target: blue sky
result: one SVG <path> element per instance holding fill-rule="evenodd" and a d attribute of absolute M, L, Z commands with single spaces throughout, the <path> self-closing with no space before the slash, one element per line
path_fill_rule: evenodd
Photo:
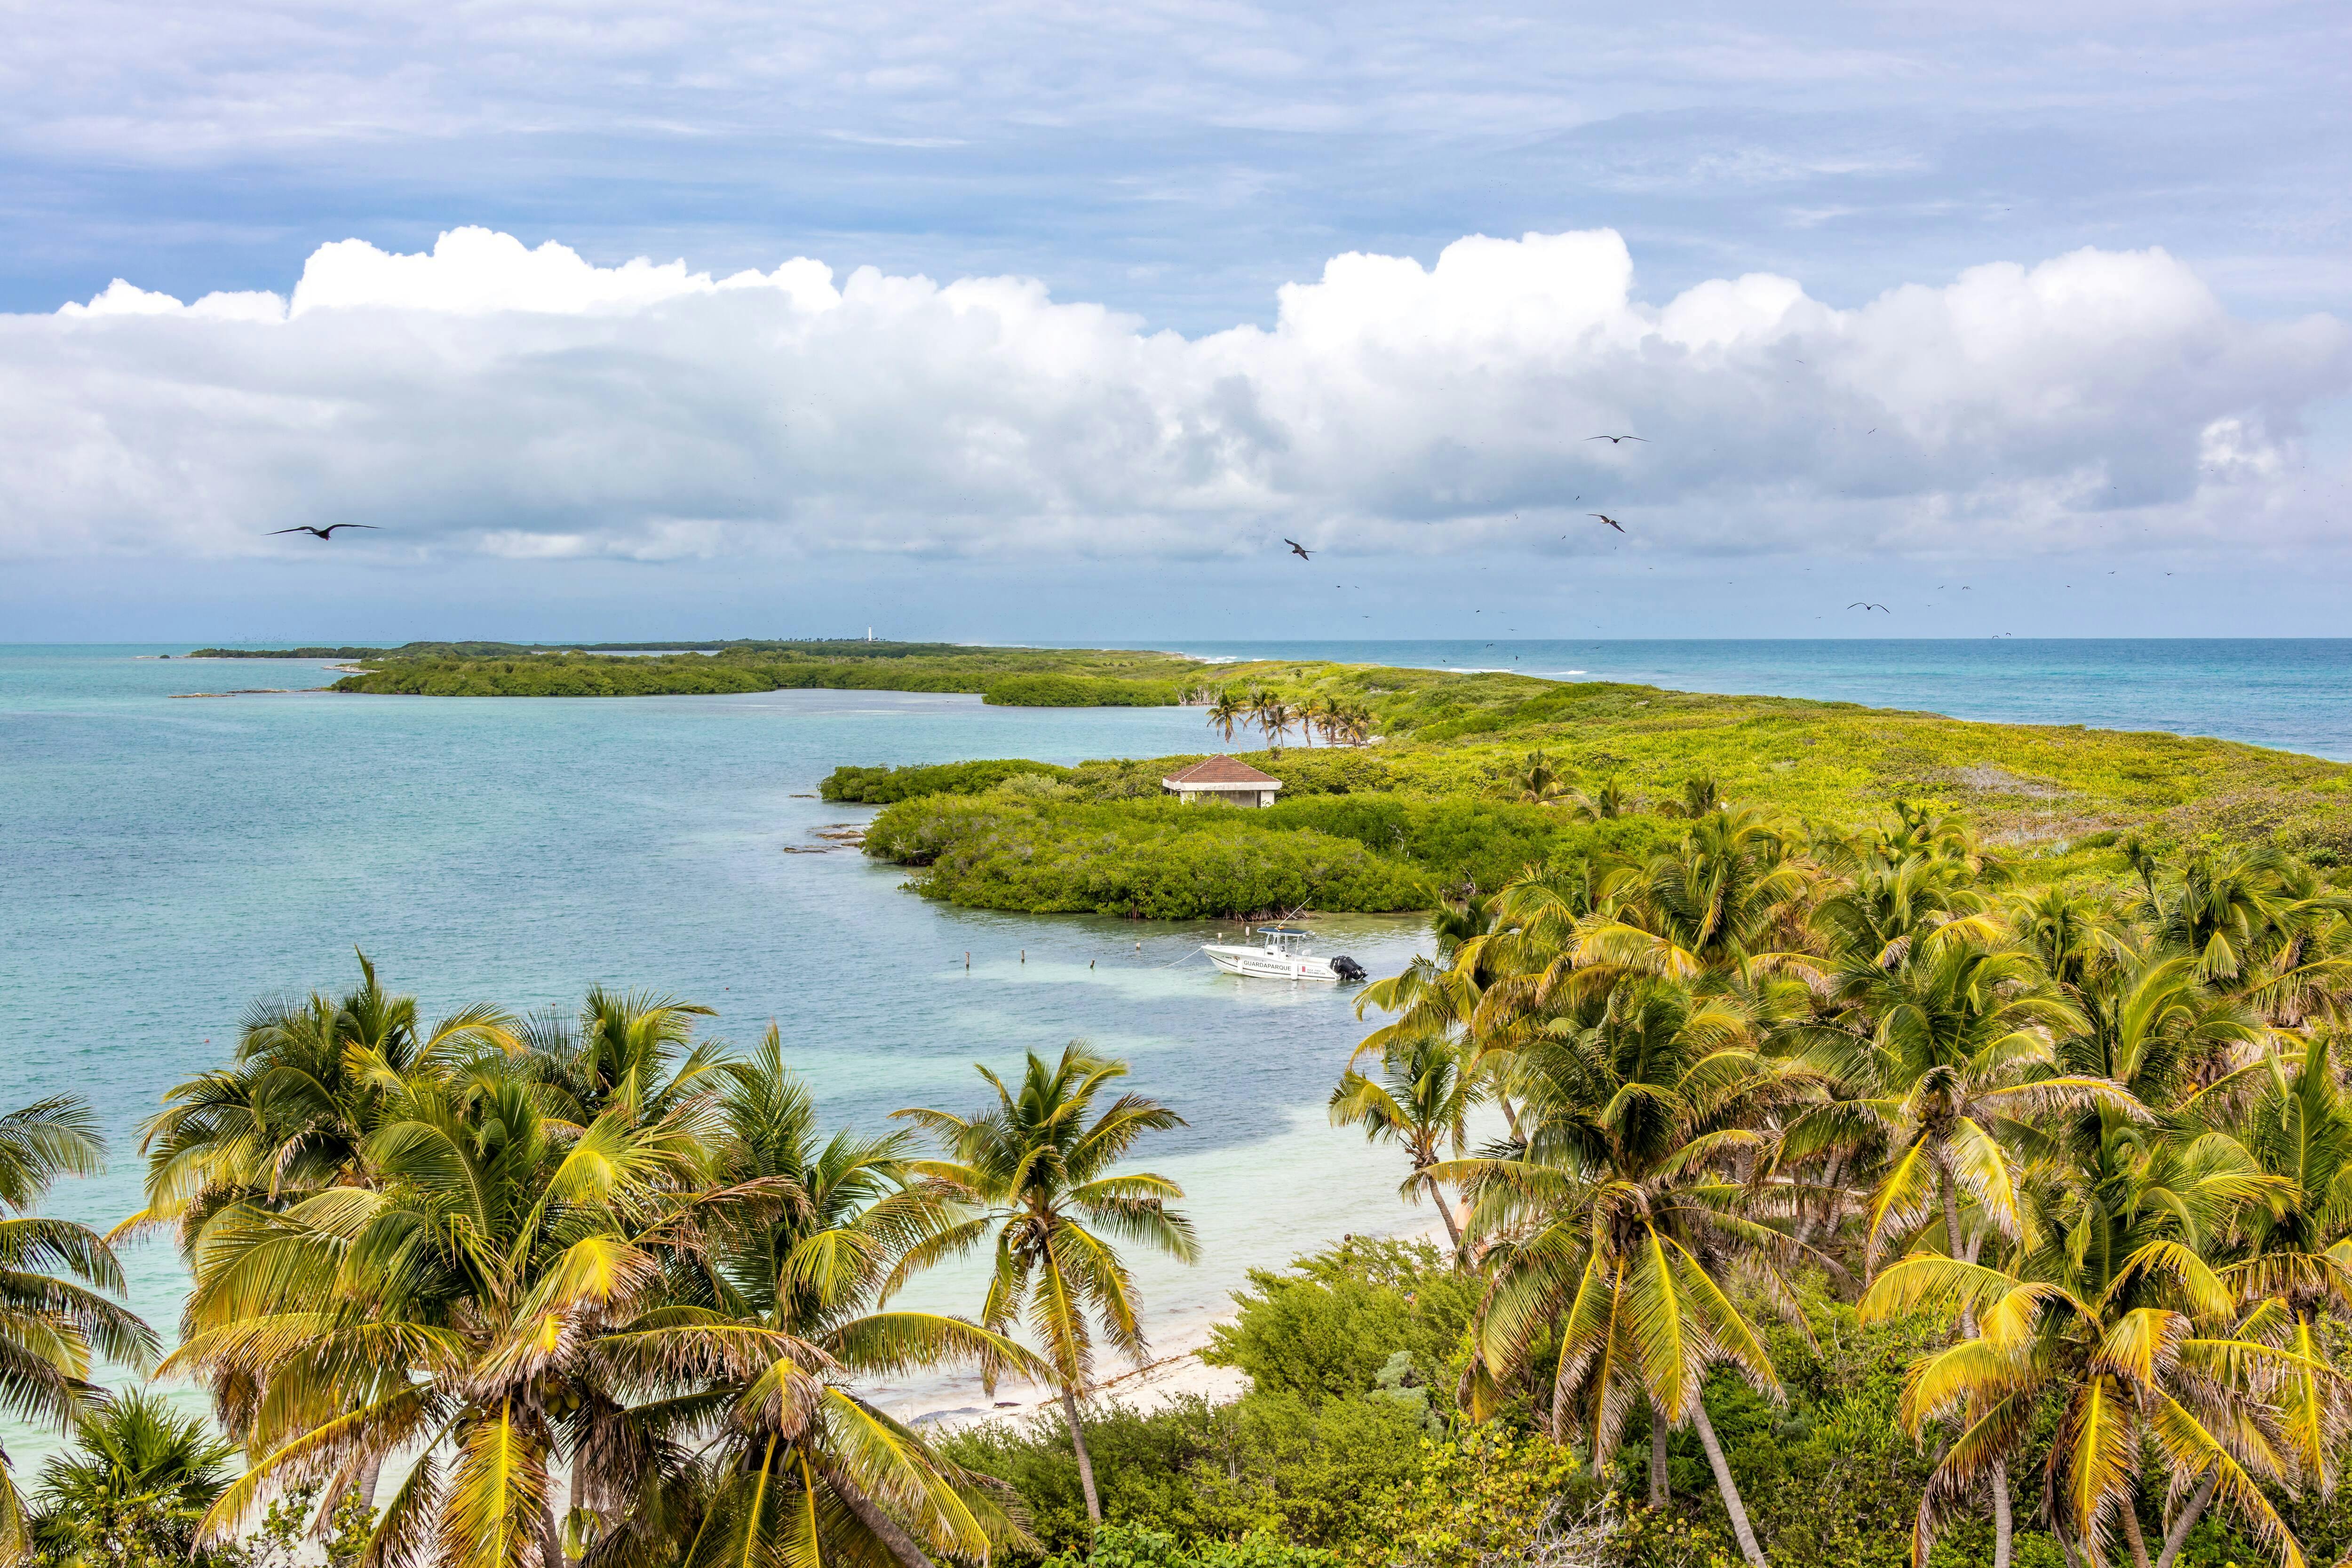
<path fill-rule="evenodd" d="M 1603 6 L 876 5 L 155 5 L 100 2 L 19 15 L 0 76 L 0 611 L 23 637 L 888 632 L 992 637 L 1466 635 L 1495 611 L 1526 635 L 2333 634 L 2347 579 L 2352 190 L 2341 5 L 1654 5 L 1633 22 Z M 375 524 L 324 547 L 266 529 L 336 519 Z M 1591 449 L 1586 427 L 1637 426 L 1649 446 Z"/>

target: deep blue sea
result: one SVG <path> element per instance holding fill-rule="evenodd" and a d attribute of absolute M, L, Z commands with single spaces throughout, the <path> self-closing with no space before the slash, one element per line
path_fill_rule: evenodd
<path fill-rule="evenodd" d="M 1395 1159 L 1326 1125 L 1323 1101 L 1361 1026 L 1343 995 L 1220 977 L 1192 952 L 1220 928 L 959 912 L 903 891 L 900 876 L 846 849 L 814 855 L 818 830 L 870 815 L 812 798 L 833 765 L 1018 755 L 1061 761 L 1202 749 L 1197 710 L 1007 710 L 955 696 L 817 692 L 614 700 L 370 698 L 313 694 L 180 699 L 176 693 L 323 684 L 324 665 L 158 659 L 182 647 L 0 647 L 0 1104 L 77 1092 L 98 1105 L 115 1141 L 110 1174 L 60 1188 L 50 1208 L 103 1226 L 138 1206 L 136 1127 L 173 1081 L 226 1059 L 250 1000 L 352 982 L 356 944 L 432 1012 L 482 999 L 520 1010 L 573 1002 L 591 983 L 675 993 L 718 1007 L 717 1033 L 746 1042 L 774 1018 L 830 1117 L 873 1129 L 900 1105 L 976 1103 L 975 1061 L 1006 1068 L 1079 1036 L 1135 1063 L 1135 1087 L 1171 1101 L 1192 1123 L 1144 1152 L 1189 1188 L 1207 1253 L 1195 1269 L 1146 1264 L 1142 1279 L 1162 1340 L 1181 1343 L 1245 1275 L 1347 1230 L 1423 1228 L 1433 1216 L 1399 1205 Z M 1988 643 L 1203 643 L 1173 645 L 1205 657 L 1316 657 L 1837 699 L 1992 719 L 2184 731 L 2352 759 L 2352 642 L 2002 642 Z M 1330 918 L 1323 944 L 1390 972 L 1423 940 L 1414 920 Z M 161 1325 L 173 1320 L 182 1278 L 168 1245 L 131 1252 L 134 1303 Z"/>

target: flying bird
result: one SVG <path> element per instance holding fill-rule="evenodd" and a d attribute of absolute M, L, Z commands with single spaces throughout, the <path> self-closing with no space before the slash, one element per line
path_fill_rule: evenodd
<path fill-rule="evenodd" d="M 1283 542 L 1288 544 L 1292 552 L 1297 554 L 1303 560 L 1312 560 L 1309 552 L 1297 542 L 1286 539 Z"/>
<path fill-rule="evenodd" d="M 1645 438 L 1629 435 L 1619 436 L 1610 435 L 1597 435 L 1587 437 L 1588 440 L 1596 439 L 1607 439 L 1614 445 L 1628 440 L 1632 440 L 1644 444 L 1648 444 Z"/>
<path fill-rule="evenodd" d="M 1593 516 L 1622 533 L 1625 532 L 1624 527 L 1616 521 L 1602 514 L 1594 513 L 1590 515 Z"/>
<path fill-rule="evenodd" d="M 302 525 L 282 530 L 269 531 L 270 535 L 291 533 L 299 531 L 311 534 L 322 541 L 328 541 L 335 530 L 347 528 L 375 529 L 378 525 L 346 523 L 331 524 L 324 528 Z"/>
<path fill-rule="evenodd" d="M 1849 605 L 1848 608 L 1862 608 L 1866 611 L 1874 609 L 1891 614 L 1886 605 L 1871 602 L 1857 602 Z"/>

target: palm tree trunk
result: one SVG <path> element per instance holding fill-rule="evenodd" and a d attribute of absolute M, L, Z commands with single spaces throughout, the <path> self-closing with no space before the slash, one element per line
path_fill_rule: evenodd
<path fill-rule="evenodd" d="M 2011 1559 L 2013 1523 L 2005 1461 L 1996 1461 L 1988 1477 L 1995 1531 L 1993 1568 L 2008 1568 Z M 1948 1165 L 1939 1160 L 1938 1176 L 1942 1206 L 1947 1227 L 1948 1252 L 1954 1256 L 1961 1256 L 1960 1232 L 1956 1189 Z M 1963 1305 L 1959 1319 L 1961 1339 L 1975 1338 L 1978 1331 L 1972 1310 Z M 1966 1247 L 1966 1260 L 1974 1263 L 1979 1238 L 1971 1238 Z M 2147 1568 L 2143 1558 L 2138 1568 Z"/>
<path fill-rule="evenodd" d="M 2013 1527 L 2009 1479 L 2004 1461 L 1995 1461 L 1989 1475 L 1989 1484 L 1992 1497 L 1995 1530 L 1993 1568 L 2010 1568 L 2012 1554 Z"/>
<path fill-rule="evenodd" d="M 2144 1540 L 2137 1513 L 2136 1500 L 2127 1495 L 2121 1501 L 2120 1512 L 2123 1533 L 2136 1568 L 2150 1568 Z"/>
<path fill-rule="evenodd" d="M 543 1568 L 568 1568 L 556 1526 L 551 1502 L 542 1491 L 539 1508 L 541 1558 Z"/>
<path fill-rule="evenodd" d="M 823 1470 L 827 1484 L 872 1534 L 884 1544 L 903 1568 L 939 1568 L 935 1563 L 911 1535 L 837 1468 L 827 1465 Z"/>
<path fill-rule="evenodd" d="M 1651 1405 L 1650 1458 L 1648 1503 L 1652 1509 L 1664 1509 L 1670 1501 L 1667 1424 L 1662 1411 L 1654 1402 Z"/>
<path fill-rule="evenodd" d="M 375 1496 L 378 1488 L 383 1458 L 379 1455 L 368 1460 L 354 1479 L 351 1493 L 356 1496 L 373 1517 Z"/>
<path fill-rule="evenodd" d="M 1834 1232 L 1836 1198 L 1834 1188 L 1842 1171 L 1843 1151 L 1832 1152 L 1822 1183 L 1826 1191 L 1822 1200 L 1820 1215 L 1807 1212 L 1801 1203 L 1794 1238 L 1801 1245 L 1807 1245 L 1816 1229 Z"/>
<path fill-rule="evenodd" d="M 1063 1409 L 1072 1439 L 1090 1526 L 1099 1526 L 1102 1517 L 1090 1456 L 1084 1438 L 1077 1402 L 1072 1390 L 1066 1383 L 1061 1391 Z"/>
<path fill-rule="evenodd" d="M 1444 1223 L 1452 1250 L 1457 1265 L 1465 1261 L 1464 1241 L 1462 1230 L 1444 1189 L 1434 1178 L 1424 1176 L 1424 1184 Z"/>
<path fill-rule="evenodd" d="M 1693 1421 L 1715 1477 L 1724 1503 L 1744 1557 L 1753 1568 L 1764 1568 L 1766 1560 L 1753 1532 L 1738 1492 L 1704 1406 L 1703 1398 L 1693 1402 Z"/>
<path fill-rule="evenodd" d="M 1961 1243 L 1956 1188 L 1948 1164 L 1938 1155 L 1938 1185 L 1942 1210 L 1947 1227 L 1947 1255 L 1956 1259 L 1960 1257 Z M 1961 1338 L 1975 1338 L 1977 1331 L 1971 1310 L 1963 1304 L 1960 1319 Z"/>
<path fill-rule="evenodd" d="M 2216 1488 L 2218 1478 L 2218 1466 L 2209 1468 L 2205 1476 L 2173 1523 L 2164 1541 L 2156 1568 L 2171 1568 L 2188 1536 L 2209 1504 Z"/>

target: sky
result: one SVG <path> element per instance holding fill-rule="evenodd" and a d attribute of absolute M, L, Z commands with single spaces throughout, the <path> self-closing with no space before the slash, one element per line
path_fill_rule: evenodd
<path fill-rule="evenodd" d="M 546 638 L 860 635 L 1005 640 L 1516 636 L 2336 636 L 2352 571 L 2352 13 L 2339 4 L 1650 5 L 1177 5 L 372 4 L 8 5 L 0 118 L 0 641 Z M 331 542 L 273 530 L 342 522 Z"/>

